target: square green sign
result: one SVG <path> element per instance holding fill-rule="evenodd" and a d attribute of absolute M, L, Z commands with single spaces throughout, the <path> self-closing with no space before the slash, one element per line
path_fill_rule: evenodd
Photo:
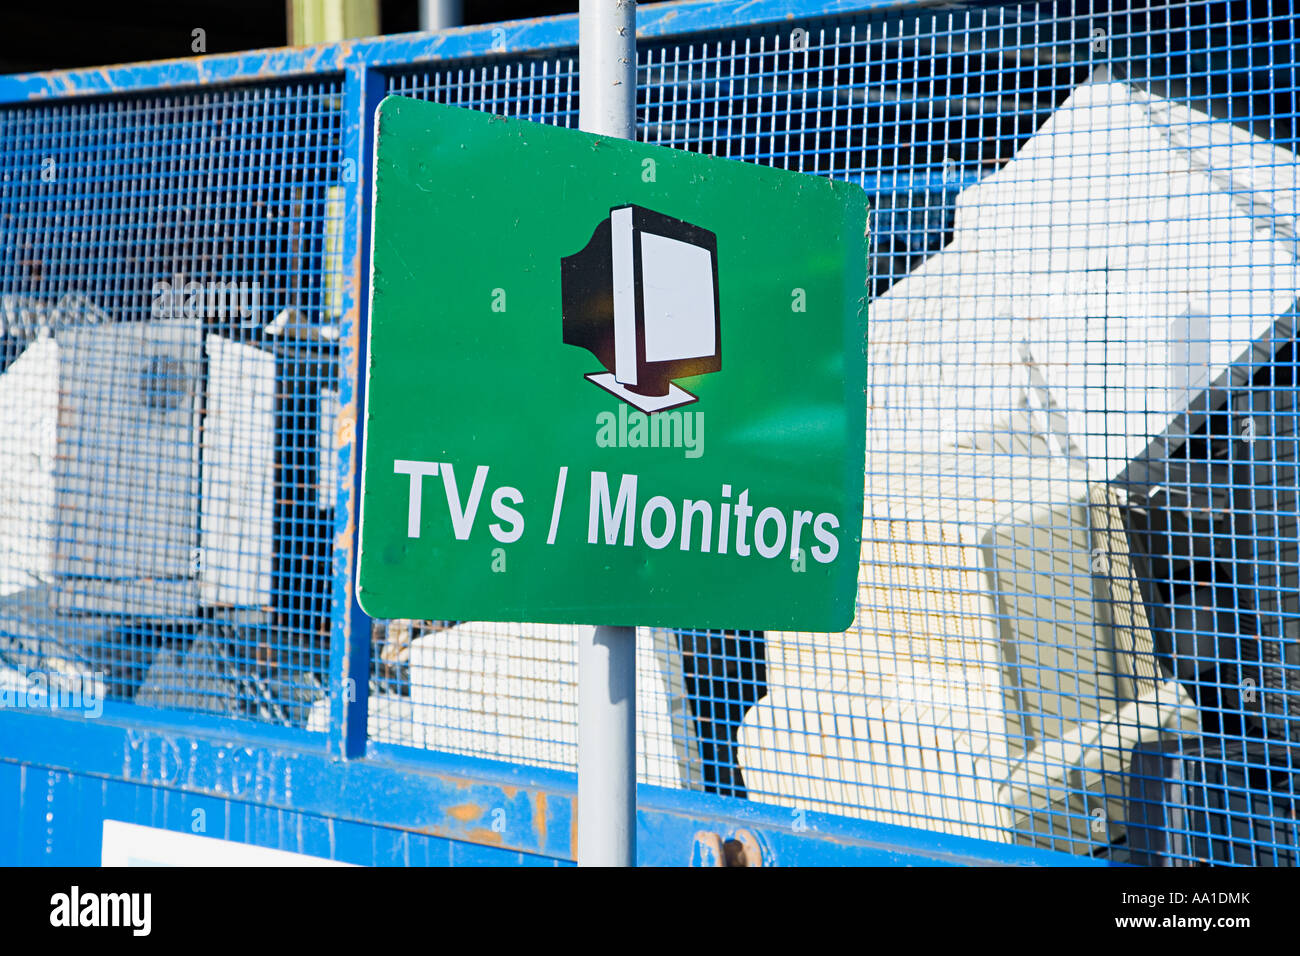
<path fill-rule="evenodd" d="M 372 276 L 358 597 L 372 617 L 723 628 L 841 630 L 852 622 L 859 562 L 864 458 L 866 313 L 866 195 L 852 184 L 390 96 L 377 115 Z"/>

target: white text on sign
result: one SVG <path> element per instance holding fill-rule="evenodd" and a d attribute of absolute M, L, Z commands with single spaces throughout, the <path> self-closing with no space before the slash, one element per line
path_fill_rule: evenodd
<path fill-rule="evenodd" d="M 812 536 L 811 556 L 819 563 L 830 563 L 838 556 L 840 522 L 833 513 L 768 506 L 758 509 L 751 502 L 748 487 L 735 495 L 731 484 L 723 484 L 717 500 L 682 498 L 680 504 L 660 494 L 641 500 L 638 475 L 622 473 L 614 491 L 606 471 L 591 471 L 589 481 L 587 544 L 631 547 L 639 543 L 659 551 L 676 542 L 680 551 L 747 557 L 755 553 L 770 560 L 786 553 L 794 561 Z M 469 488 L 463 491 L 452 463 L 396 459 L 393 473 L 409 475 L 407 537 L 422 537 L 423 478 L 441 479 L 453 535 L 458 541 L 470 539 L 488 483 L 490 465 L 477 465 Z M 516 487 L 498 486 L 490 493 L 489 506 L 493 519 L 488 529 L 494 540 L 506 544 L 518 541 L 526 530 L 520 507 L 525 495 Z M 564 500 L 568 467 L 559 470 L 547 544 L 553 544 Z"/>

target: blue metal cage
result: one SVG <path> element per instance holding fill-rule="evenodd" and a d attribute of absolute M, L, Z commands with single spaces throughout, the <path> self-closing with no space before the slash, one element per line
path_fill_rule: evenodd
<path fill-rule="evenodd" d="M 871 197 L 870 385 L 858 617 L 845 633 L 638 631 L 641 859 L 708 862 L 732 838 L 765 862 L 852 861 L 1294 865 L 1300 834 L 1295 814 L 1300 642 L 1294 320 L 1300 277 L 1295 18 L 1259 6 L 1186 2 L 1098 15 L 1051 3 L 906 5 L 867 1 L 724 2 L 643 6 L 638 31 L 638 137 L 644 141 L 861 183 Z M 577 20 L 566 17 L 319 47 L 0 79 L 0 701 L 0 804 L 14 824 L 0 861 L 93 861 L 105 819 L 191 832 L 201 815 L 213 835 L 356 862 L 551 862 L 571 859 L 576 700 L 573 628 L 450 621 L 370 621 L 353 602 L 357 451 L 362 429 L 371 117 L 382 95 L 398 94 L 572 127 L 578 122 Z"/>

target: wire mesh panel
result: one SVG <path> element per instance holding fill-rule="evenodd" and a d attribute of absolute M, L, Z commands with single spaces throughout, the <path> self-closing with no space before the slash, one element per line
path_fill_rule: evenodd
<path fill-rule="evenodd" d="M 856 622 L 843 634 L 639 630 L 641 779 L 786 805 L 870 819 L 1137 862 L 1294 864 L 1300 837 L 1294 809 L 1300 653 L 1294 320 L 1298 288 L 1295 25 L 1290 15 L 1193 2 L 1107 16 L 1066 14 L 1052 4 L 924 8 L 643 42 L 639 55 L 639 136 L 646 141 L 862 183 L 872 200 L 869 400 L 862 559 Z M 456 622 L 389 622 L 376 628 L 372 738 L 564 768 L 576 763 L 574 629 Z M 563 55 L 398 71 L 390 91 L 575 126 L 574 56 Z"/>
<path fill-rule="evenodd" d="M 303 725 L 327 681 L 334 479 L 332 424 L 338 374 L 341 82 L 335 79 L 146 94 L 0 108 L 0 475 L 0 680 L 10 690 L 88 690 L 91 697 Z"/>

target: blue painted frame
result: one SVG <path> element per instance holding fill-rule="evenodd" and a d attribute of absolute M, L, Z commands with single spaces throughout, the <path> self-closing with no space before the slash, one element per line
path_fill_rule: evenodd
<path fill-rule="evenodd" d="M 15 839 L 0 840 L 0 864 L 99 864 L 102 820 L 118 819 L 191 833 L 198 809 L 221 823 L 204 829 L 210 835 L 358 863 L 563 863 L 575 858 L 573 774 L 371 743 L 366 738 L 370 622 L 354 600 L 355 506 L 358 496 L 369 247 L 370 119 L 384 91 L 386 69 L 433 62 L 575 48 L 578 29 L 575 15 L 298 48 L 270 50 L 58 72 L 0 76 L 0 105 L 341 73 L 344 90 L 343 157 L 356 160 L 356 176 L 345 180 L 344 274 L 332 631 L 330 668 L 335 696 L 327 735 L 219 717 L 109 703 L 98 721 L 22 710 L 0 711 L 0 818 L 17 822 Z M 1104 865 L 1088 858 L 714 796 L 641 785 L 638 789 L 639 860 L 642 864 L 683 865 L 700 855 L 701 833 L 724 839 L 748 829 L 770 864 L 967 865 Z M 639 11 L 638 38 L 665 38 L 712 30 L 859 13 L 904 5 L 892 0 L 723 0 L 654 4 Z"/>
<path fill-rule="evenodd" d="M 117 819 L 191 833 L 195 809 L 205 811 L 205 834 L 357 863 L 411 862 L 412 853 L 428 862 L 454 862 L 454 853 L 477 855 L 479 863 L 569 862 L 574 858 L 576 782 L 572 774 L 437 753 L 411 760 L 410 751 L 373 744 L 365 758 L 341 761 L 330 754 L 316 734 L 284 730 L 254 746 L 238 721 L 195 721 L 203 726 L 179 727 L 174 719 L 150 720 L 137 708 L 123 707 L 98 721 L 14 711 L 0 721 L 0 813 L 18 822 L 18 839 L 0 843 L 0 864 L 98 864 L 102 820 Z M 642 785 L 638 787 L 639 862 L 643 865 L 685 865 L 691 861 L 701 831 L 726 839 L 746 829 L 763 849 L 764 865 L 1102 865 L 1088 858 L 810 812 L 800 813 L 724 797 Z M 338 832 L 359 833 L 372 830 L 369 853 L 340 847 Z M 44 799 L 23 799 L 40 788 L 39 774 L 46 774 Z M 27 842 L 35 832 L 47 834 L 35 851 Z M 249 819 L 271 829 L 249 835 Z"/>
<path fill-rule="evenodd" d="M 0 104 L 83 95 L 100 95 L 153 89 L 271 79 L 301 74 L 346 72 L 351 66 L 375 69 L 433 62 L 577 47 L 578 29 L 576 14 L 450 29 L 437 33 L 417 33 L 296 48 L 282 48 L 83 69 L 0 76 Z M 678 37 L 693 33 L 787 21 L 804 20 L 934 4 L 943 0 L 682 0 L 639 7 L 637 33 L 639 39 Z"/>

